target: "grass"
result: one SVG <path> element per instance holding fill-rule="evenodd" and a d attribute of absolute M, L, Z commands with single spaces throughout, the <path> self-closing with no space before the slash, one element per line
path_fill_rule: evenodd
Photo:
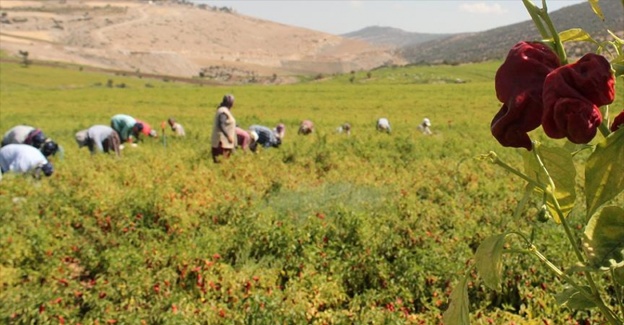
<path fill-rule="evenodd" d="M 512 217 L 522 189 L 518 181 L 499 169 L 473 158 L 493 150 L 512 165 L 520 165 L 520 151 L 501 148 L 489 133 L 489 122 L 500 106 L 493 93 L 493 78 L 498 62 L 471 65 L 393 68 L 364 72 L 344 75 L 292 85 L 201 86 L 46 67 L 0 63 L 0 130 L 22 123 L 37 126 L 64 147 L 64 158 L 54 157 L 55 175 L 39 182 L 17 175 L 4 175 L 0 189 L 0 253 L 5 259 L 0 264 L 0 319 L 7 323 L 56 322 L 62 319 L 74 323 L 115 322 L 124 323 L 399 323 L 438 322 L 454 283 L 466 271 L 476 245 L 488 235 L 508 228 L 534 230 L 546 251 L 563 262 L 569 259 L 563 238 L 553 223 L 537 223 L 535 201 L 516 220 Z M 504 269 L 508 280 L 500 293 L 488 292 L 475 280 L 470 290 L 474 323 L 543 322 L 574 322 L 567 312 L 556 307 L 552 294 L 561 288 L 551 275 L 534 268 L 534 261 L 511 255 Z M 283 146 L 254 154 L 238 152 L 229 160 L 217 166 L 211 162 L 209 141 L 215 107 L 226 92 L 237 97 L 233 111 L 240 125 L 286 123 L 287 131 Z M 107 124 L 115 113 L 131 114 L 156 126 L 173 115 L 188 131 L 185 138 L 147 139 L 136 148 L 125 149 L 120 159 L 100 154 L 92 156 L 75 144 L 74 133 L 95 124 Z M 310 118 L 315 122 L 316 132 L 308 137 L 295 134 L 299 121 Z M 390 136 L 373 131 L 378 117 L 388 117 L 394 130 Z M 432 120 L 433 136 L 422 136 L 415 128 L 425 116 Z M 335 133 L 335 128 L 347 120 L 353 127 L 351 136 Z M 599 316 L 580 313 L 575 317 L 599 321 Z M 572 225 L 582 225 L 582 217 L 572 214 Z M 620 97 L 612 107 L 624 107 Z M 532 136 L 543 139 L 539 129 Z M 450 82 L 459 78 L 467 83 Z"/>

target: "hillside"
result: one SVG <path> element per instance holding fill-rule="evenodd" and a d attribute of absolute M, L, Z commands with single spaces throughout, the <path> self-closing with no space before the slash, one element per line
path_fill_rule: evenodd
<path fill-rule="evenodd" d="M 141 1 L 137 0 L 97 1 L 64 0 L 59 1 L 29 1 L 3 0 L 0 4 L 1 17 L 0 49 L 15 57 L 21 51 L 28 51 L 29 59 L 68 62 L 82 65 L 136 72 L 186 77 L 199 77 L 220 81 L 246 81 L 255 82 L 269 78 L 271 82 L 288 81 L 288 75 L 338 73 L 370 69 L 387 63 L 400 64 L 404 62 L 386 48 L 359 41 L 301 28 L 289 26 L 238 14 L 229 10 L 174 1 Z"/>
<path fill-rule="evenodd" d="M 369 26 L 357 31 L 352 32 L 340 35 L 344 37 L 366 41 L 373 44 L 390 46 L 399 48 L 418 44 L 451 36 L 451 34 L 436 34 L 424 33 L 408 32 L 397 28 L 378 26 Z"/>
<path fill-rule="evenodd" d="M 430 34 L 406 32 L 396 28 L 373 26 L 339 36 L 267 21 L 239 14 L 232 9 L 190 4 L 183 0 L 111 0 L 105 1 L 61 0 L 49 1 L 1 0 L 0 5 L 0 50 L 18 60 L 21 52 L 27 52 L 29 60 L 61 62 L 131 73 L 198 79 L 223 83 L 283 83 L 296 81 L 299 75 L 315 76 L 371 69 L 385 65 L 401 65 L 409 63 L 453 63 L 476 62 L 503 58 L 511 46 L 518 41 L 539 39 L 539 35 L 530 20 L 520 23 L 477 33 L 455 34 Z M 607 36 L 605 30 L 609 28 L 624 38 L 624 10 L 617 0 L 600 2 L 606 17 L 602 23 L 584 3 L 564 8 L 551 14 L 557 28 L 561 30 L 581 26 L 599 40 Z M 572 56 L 586 51 L 590 44 L 580 43 L 568 48 Z"/>
<path fill-rule="evenodd" d="M 398 51 L 409 61 L 413 63 L 438 63 L 445 62 L 452 63 L 475 62 L 504 58 L 511 46 L 521 40 L 538 40 L 540 36 L 532 21 L 528 21 L 477 33 L 453 35 L 445 38 L 402 48 Z M 608 36 L 606 28 L 616 32 L 620 37 L 624 35 L 624 9 L 620 1 L 601 1 L 600 5 L 605 15 L 605 22 L 601 21 L 591 10 L 588 3 L 583 3 L 563 8 L 551 13 L 551 17 L 556 28 L 560 31 L 572 28 L 580 27 L 584 29 L 597 40 L 603 40 Z M 569 54 L 573 57 L 585 52 L 591 45 L 587 43 L 575 43 L 568 46 Z"/>

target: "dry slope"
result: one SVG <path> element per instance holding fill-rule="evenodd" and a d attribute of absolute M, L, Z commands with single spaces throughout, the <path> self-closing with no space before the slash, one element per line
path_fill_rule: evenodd
<path fill-rule="evenodd" d="M 2 14 L 0 26 L 0 48 L 14 56 L 20 51 L 28 51 L 30 59 L 60 61 L 105 68 L 183 77 L 203 76 L 212 79 L 253 78 L 260 76 L 284 76 L 300 74 L 339 73 L 362 69 L 366 70 L 385 64 L 403 64 L 402 60 L 387 49 L 356 40 L 262 20 L 206 6 L 195 6 L 184 2 L 127 0 L 123 1 L 85 1 L 75 0 L 31 1 L 1 0 L 0 7 Z"/>

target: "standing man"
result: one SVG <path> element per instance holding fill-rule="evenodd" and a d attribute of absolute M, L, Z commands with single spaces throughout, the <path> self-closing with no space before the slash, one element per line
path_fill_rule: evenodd
<path fill-rule="evenodd" d="M 135 119 L 129 115 L 121 114 L 116 114 L 111 119 L 111 128 L 117 132 L 119 136 L 121 143 L 128 142 L 132 143 L 134 138 L 138 141 L 139 136 L 143 129 L 143 125 L 141 123 L 137 123 Z"/>
<path fill-rule="evenodd" d="M 24 144 L 9 144 L 0 148 L 0 170 L 2 174 L 9 172 L 20 173 L 33 173 L 36 178 L 39 178 L 41 170 L 46 176 L 51 176 L 54 170 L 52 165 L 38 149 L 32 146 Z"/>
<path fill-rule="evenodd" d="M 237 144 L 236 131 L 236 122 L 234 117 L 231 112 L 231 110 L 234 105 L 234 97 L 231 93 L 224 96 L 224 97 L 215 114 L 211 141 L 212 149 L 212 156 L 215 163 L 219 162 L 218 156 L 229 157 Z"/>

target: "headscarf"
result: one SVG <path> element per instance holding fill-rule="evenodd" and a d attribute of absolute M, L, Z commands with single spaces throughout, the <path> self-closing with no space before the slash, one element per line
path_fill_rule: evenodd
<path fill-rule="evenodd" d="M 138 133 L 142 132 L 144 127 L 143 123 L 137 122 L 137 124 L 136 122 L 134 126 L 136 129 L 137 133 Z"/>
<path fill-rule="evenodd" d="M 45 176 L 50 176 L 54 172 L 53 165 L 49 162 L 45 164 L 41 167 L 41 169 Z"/>
<path fill-rule="evenodd" d="M 285 125 L 282 123 L 278 123 L 274 130 L 276 136 L 281 139 L 282 138 L 285 136 Z"/>
<path fill-rule="evenodd" d="M 47 157 L 53 155 L 55 155 L 59 148 L 58 144 L 51 140 L 47 140 L 41 147 L 40 149 L 44 156 Z"/>
<path fill-rule="evenodd" d="M 79 147 L 80 148 L 87 145 L 88 139 L 88 130 L 85 129 L 80 131 L 75 134 L 75 138 L 77 143 Z"/>
<path fill-rule="evenodd" d="M 218 106 L 220 107 L 224 106 L 230 108 L 233 106 L 235 100 L 233 95 L 231 94 L 226 94 L 223 98 L 221 104 Z"/>
<path fill-rule="evenodd" d="M 257 142 L 259 137 L 258 133 L 254 131 L 250 131 L 250 136 L 253 141 L 253 142 Z"/>

